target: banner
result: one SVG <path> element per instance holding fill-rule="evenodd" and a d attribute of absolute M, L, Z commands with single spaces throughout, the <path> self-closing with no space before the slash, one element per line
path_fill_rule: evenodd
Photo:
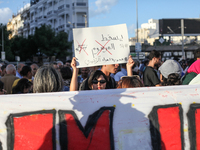
<path fill-rule="evenodd" d="M 0 96 L 0 146 L 5 150 L 21 150 L 25 149 L 32 150 L 58 150 L 62 149 L 75 150 L 83 150 L 87 149 L 92 150 L 128 150 L 132 149 L 137 150 L 165 149 L 167 150 L 200 149 L 200 86 L 195 85 L 193 86 L 185 85 L 187 86 L 152 87 L 106 90 L 101 90 L 66 92 L 48 93 L 34 94 L 6 95 Z"/>
<path fill-rule="evenodd" d="M 120 25 L 111 26 L 103 27 L 79 28 L 77 28 L 73 29 L 74 46 L 75 56 L 77 59 L 77 68 L 93 66 L 97 66 L 109 64 L 127 63 L 128 59 L 128 56 L 130 52 L 128 37 L 127 27 L 125 23 Z"/>

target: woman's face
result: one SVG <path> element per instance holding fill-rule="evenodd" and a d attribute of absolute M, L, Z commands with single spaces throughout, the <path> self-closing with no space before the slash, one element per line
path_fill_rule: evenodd
<path fill-rule="evenodd" d="M 97 80 L 95 79 L 93 80 L 92 89 L 93 90 L 99 90 L 107 88 L 106 87 L 106 81 L 104 77 L 103 76 L 102 74 Z"/>

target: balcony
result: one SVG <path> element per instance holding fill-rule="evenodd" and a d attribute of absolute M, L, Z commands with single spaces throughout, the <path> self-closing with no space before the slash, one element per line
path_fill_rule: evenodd
<path fill-rule="evenodd" d="M 72 6 L 75 7 L 75 6 L 84 7 L 88 5 L 84 2 L 75 2 L 77 3 L 73 3 Z"/>
<path fill-rule="evenodd" d="M 24 27 L 29 26 L 31 25 L 29 24 L 31 23 L 27 22 L 22 23 L 24 24 Z"/>
<path fill-rule="evenodd" d="M 53 11 L 49 11 L 47 14 L 47 19 L 48 21 L 53 19 L 57 18 L 57 10 L 51 10 Z"/>
<path fill-rule="evenodd" d="M 22 34 L 23 32 L 23 27 L 20 27 L 18 30 L 18 34 Z"/>
<path fill-rule="evenodd" d="M 68 4 L 64 5 L 62 5 L 58 7 L 58 16 L 60 16 L 64 14 L 68 14 L 69 12 L 70 5 Z"/>
<path fill-rule="evenodd" d="M 76 23 L 76 27 L 78 28 L 85 27 L 85 23 Z"/>
<path fill-rule="evenodd" d="M 37 9 L 35 5 L 31 7 L 30 8 L 30 14 L 35 13 L 33 12 L 37 11 Z"/>
<path fill-rule="evenodd" d="M 30 22 L 30 28 L 37 26 L 37 18 L 32 20 Z"/>
<path fill-rule="evenodd" d="M 45 24 L 46 22 L 46 16 L 39 16 L 37 19 L 38 25 L 41 24 Z"/>
<path fill-rule="evenodd" d="M 42 9 L 44 6 L 44 4 L 42 4 L 38 6 L 38 9 Z"/>
<path fill-rule="evenodd" d="M 47 0 L 47 4 L 52 2 L 52 0 Z"/>
<path fill-rule="evenodd" d="M 85 2 L 75 2 L 77 3 L 73 3 L 72 6 L 73 10 L 77 12 L 87 12 L 88 10 L 88 4 Z"/>
<path fill-rule="evenodd" d="M 64 9 L 64 5 L 62 5 L 58 7 L 58 11 Z"/>
<path fill-rule="evenodd" d="M 53 12 L 54 11 L 49 11 L 48 13 L 47 11 L 47 16 L 51 15 Z"/>
<path fill-rule="evenodd" d="M 24 26 L 23 31 L 26 31 L 30 29 L 30 24 L 28 23 L 24 23 Z"/>
<path fill-rule="evenodd" d="M 64 31 L 65 29 L 65 25 L 63 24 L 59 26 L 55 29 L 58 31 Z"/>
<path fill-rule="evenodd" d="M 51 2 L 55 4 L 58 2 L 55 0 L 47 0 L 47 4 L 51 3 Z"/>

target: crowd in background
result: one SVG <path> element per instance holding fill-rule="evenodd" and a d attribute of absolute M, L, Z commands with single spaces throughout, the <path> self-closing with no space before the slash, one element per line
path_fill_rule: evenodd
<path fill-rule="evenodd" d="M 54 92 L 65 91 L 90 90 L 114 89 L 117 88 L 134 88 L 156 86 L 188 85 L 200 84 L 200 48 L 195 51 L 194 59 L 180 60 L 174 60 L 170 59 L 165 61 L 166 62 L 161 62 L 161 55 L 158 51 L 154 50 L 151 52 L 147 59 L 140 62 L 137 60 L 133 60 L 131 56 L 129 56 L 128 62 L 124 64 L 112 64 L 99 66 L 89 67 L 78 69 L 76 65 L 76 59 L 75 57 L 70 61 L 65 62 L 59 61 L 51 63 L 44 63 L 43 66 L 39 66 L 35 63 L 31 64 L 30 66 L 23 63 L 18 63 L 17 65 L 0 63 L 0 94 L 11 94 L 34 93 Z"/>

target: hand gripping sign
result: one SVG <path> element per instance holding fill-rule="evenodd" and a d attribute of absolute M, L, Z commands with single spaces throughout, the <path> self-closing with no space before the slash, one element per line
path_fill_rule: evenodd
<path fill-rule="evenodd" d="M 125 62 L 127 62 L 130 51 L 128 39 L 128 35 L 127 28 L 125 24 L 120 25 L 111 26 L 103 27 L 95 27 L 89 28 L 73 29 L 74 47 L 75 56 L 77 59 L 77 67 L 79 68 L 83 67 L 96 66 L 107 64 L 127 63 Z"/>

